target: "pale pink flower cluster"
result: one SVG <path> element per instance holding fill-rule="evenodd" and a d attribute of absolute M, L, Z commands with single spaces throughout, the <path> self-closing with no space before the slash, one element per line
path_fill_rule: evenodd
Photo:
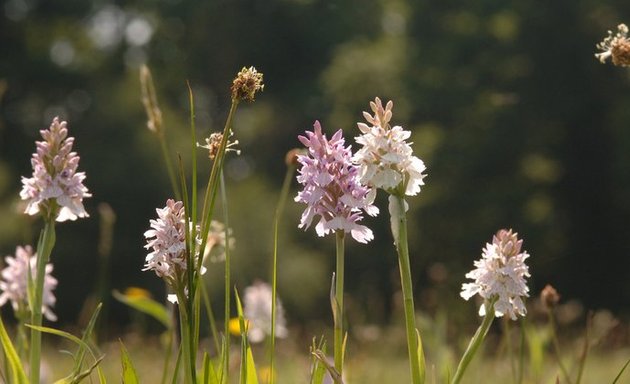
<path fill-rule="evenodd" d="M 143 271 L 152 270 L 160 277 L 164 278 L 170 285 L 181 281 L 187 269 L 185 208 L 182 202 L 168 199 L 164 208 L 156 208 L 158 218 L 150 220 L 150 229 L 144 233 L 147 243 L 144 248 L 153 250 L 146 256 Z M 198 257 L 198 247 L 201 243 L 199 235 L 199 225 L 196 229 L 195 249 L 191 251 Z M 177 302 L 175 295 L 169 295 L 169 301 Z M 202 266 L 200 273 L 205 274 L 206 268 Z"/>
<path fill-rule="evenodd" d="M 263 341 L 267 335 L 271 335 L 272 301 L 272 290 L 270 285 L 262 282 L 256 282 L 245 289 L 243 303 L 243 314 L 248 323 L 248 338 L 251 342 L 256 343 Z M 276 298 L 276 322 L 275 337 L 280 338 L 285 338 L 288 334 L 283 306 L 278 298 Z"/>
<path fill-rule="evenodd" d="M 298 161 L 301 165 L 297 179 L 305 188 L 296 195 L 295 201 L 308 204 L 301 218 L 300 228 L 308 228 L 316 216 L 321 217 L 315 228 L 318 235 L 322 236 L 340 230 L 350 233 L 355 240 L 362 243 L 366 243 L 374 238 L 372 231 L 365 226 L 356 223 L 362 219 L 361 210 L 372 216 L 378 214 L 378 208 L 373 205 L 375 190 L 361 184 L 358 175 L 358 167 L 351 162 L 352 153 L 350 147 L 344 147 L 344 140 L 340 129 L 328 140 L 322 132 L 320 123 L 315 121 L 313 132 L 306 131 L 306 136 L 298 136 L 299 140 L 308 148 L 308 155 L 298 155 Z"/>
<path fill-rule="evenodd" d="M 525 278 L 530 276 L 528 268 L 524 261 L 530 256 L 525 250 L 521 252 L 522 240 L 517 239 L 517 234 L 507 230 L 500 230 L 493 238 L 493 242 L 486 244 L 481 259 L 474 262 L 476 269 L 466 274 L 466 278 L 473 279 L 474 283 L 463 283 L 461 295 L 466 301 L 476 294 L 478 294 L 487 301 L 495 300 L 494 311 L 497 318 L 508 314 L 512 320 L 516 320 L 516 315 L 525 316 L 527 312 L 522 298 L 530 296 Z M 479 310 L 479 316 L 485 316 L 486 312 L 485 304 L 482 304 Z"/>
<path fill-rule="evenodd" d="M 389 101 L 384 108 L 381 101 L 378 97 L 369 104 L 373 112 L 373 116 L 367 112 L 363 112 L 364 117 L 369 124 L 363 123 L 357 123 L 362 135 L 355 138 L 356 142 L 363 147 L 353 156 L 353 161 L 360 166 L 360 179 L 362 183 L 371 187 L 383 189 L 389 193 L 394 193 L 398 192 L 410 196 L 414 196 L 420 192 L 426 168 L 422 160 L 412 154 L 411 143 L 405 142 L 412 134 L 399 126 L 391 127 L 389 123 L 392 117 L 393 102 Z"/>
<path fill-rule="evenodd" d="M 183 203 L 172 199 L 168 199 L 165 207 L 156 209 L 158 216 L 156 220 L 150 220 L 150 229 L 143 234 L 147 240 L 146 249 L 153 249 L 146 257 L 144 270 L 153 270 L 160 277 L 168 279 L 175 279 L 179 270 L 180 271 L 186 270 L 186 236 L 185 211 Z"/>
<path fill-rule="evenodd" d="M 45 216 L 52 215 L 59 222 L 81 218 L 89 216 L 83 206 L 83 199 L 92 196 L 83 184 L 85 173 L 77 171 L 79 156 L 72 149 L 74 138 L 68 136 L 67 123 L 55 117 L 49 129 L 40 131 L 44 141 L 36 141 L 36 151 L 32 157 L 33 176 L 30 178 L 22 177 L 23 188 L 20 194 L 21 198 L 27 201 L 26 214 L 33 215 L 42 212 Z"/>
<path fill-rule="evenodd" d="M 0 307 L 10 301 L 15 312 L 18 313 L 28 310 L 28 270 L 29 266 L 32 279 L 35 280 L 37 272 L 37 258 L 34 254 L 31 246 L 22 247 L 18 246 L 15 253 L 15 257 L 6 256 L 5 261 L 7 265 L 1 272 L 0 289 Z M 56 300 L 53 291 L 59 282 L 51 275 L 53 268 L 53 264 L 46 264 L 45 271 L 44 286 L 42 300 L 42 313 L 49 321 L 56 321 L 57 317 L 52 311 L 51 307 L 55 306 Z"/>

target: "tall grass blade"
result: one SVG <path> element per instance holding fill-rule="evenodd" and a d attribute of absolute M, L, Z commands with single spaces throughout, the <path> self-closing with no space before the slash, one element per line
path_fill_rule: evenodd
<path fill-rule="evenodd" d="M 244 317 L 241 301 L 237 290 L 235 288 L 235 298 L 237 306 L 237 310 L 241 334 L 241 367 L 240 384 L 258 384 L 259 382 L 257 377 L 256 368 L 250 344 L 247 337 L 247 332 L 248 332 L 246 319 Z"/>
<path fill-rule="evenodd" d="M 161 323 L 169 330 L 174 326 L 168 310 L 165 306 L 148 297 L 142 296 L 124 294 L 116 290 L 111 293 L 118 301 L 131 307 L 152 317 Z"/>
<path fill-rule="evenodd" d="M 5 356 L 9 366 L 10 372 L 11 382 L 18 384 L 29 384 L 24 370 L 21 364 L 19 357 L 5 328 L 2 320 L 0 317 L 0 339 Z"/>
<path fill-rule="evenodd" d="M 179 381 L 179 373 L 181 364 L 182 352 L 182 347 L 181 344 L 179 349 L 178 347 L 178 352 L 176 361 L 172 378 L 172 384 L 177 384 Z"/>
<path fill-rule="evenodd" d="M 138 384 L 139 382 L 138 377 L 127 350 L 121 340 L 120 345 L 121 352 L 122 374 L 122 380 L 123 384 Z"/>
<path fill-rule="evenodd" d="M 279 237 L 278 230 L 280 219 L 284 209 L 285 203 L 287 199 L 292 178 L 295 171 L 296 167 L 292 162 L 288 167 L 281 189 L 280 195 L 274 217 L 273 242 L 273 253 L 271 269 L 272 304 L 271 313 L 271 331 L 269 349 L 270 373 L 268 383 L 273 384 L 275 383 L 274 375 L 275 371 L 275 343 L 276 321 L 277 283 L 277 270 L 278 248 L 278 239 Z"/>
<path fill-rule="evenodd" d="M 333 380 L 334 384 L 344 384 L 341 375 L 334 366 L 329 363 L 325 354 L 321 350 L 317 350 L 311 353 L 322 365 L 326 369 Z"/>
<path fill-rule="evenodd" d="M 99 365 L 104 356 L 96 357 L 96 355 L 92 348 L 87 343 L 86 339 L 90 337 L 87 331 L 84 336 L 86 340 L 81 339 L 67 332 L 43 326 L 37 326 L 26 324 L 27 327 L 34 329 L 40 332 L 47 333 L 59 336 L 76 343 L 79 347 L 79 349 L 75 356 L 76 363 L 80 370 L 74 370 L 72 374 L 68 377 L 66 379 L 68 383 L 76 383 L 82 380 L 78 378 L 89 376 L 95 368 L 97 371 L 100 383 L 104 384 L 106 383 L 104 375 Z M 89 352 L 95 362 L 87 371 L 80 372 L 83 357 L 82 355 L 85 351 Z M 93 328 L 95 320 L 95 316 L 93 316 L 92 327 Z M 99 306 L 95 312 L 95 315 L 98 315 Z"/>
<path fill-rule="evenodd" d="M 624 365 L 621 369 L 620 371 L 613 381 L 612 384 L 616 384 L 629 364 L 630 364 L 630 358 Z"/>
<path fill-rule="evenodd" d="M 416 328 L 417 340 L 417 351 L 419 370 L 420 380 L 420 384 L 424 384 L 425 383 L 426 371 L 426 363 L 424 354 L 422 341 L 419 330 L 417 329 Z"/>
<path fill-rule="evenodd" d="M 208 353 L 204 353 L 203 368 L 203 373 L 202 384 L 220 384 L 219 378 L 215 370 L 211 360 Z"/>
<path fill-rule="evenodd" d="M 322 384 L 323 382 L 326 371 L 325 367 L 315 355 L 315 351 L 322 351 L 325 357 L 326 353 L 326 343 L 323 337 L 322 337 L 317 345 L 315 341 L 315 338 L 313 338 L 312 343 L 310 350 L 312 357 L 312 364 L 310 376 L 311 375 L 310 384 Z"/>
<path fill-rule="evenodd" d="M 93 332 L 95 328 L 96 322 L 102 308 L 102 303 L 99 303 L 95 309 L 85 330 L 83 335 L 82 340 L 84 344 L 79 345 L 79 349 L 76 354 L 75 369 L 74 371 L 78 374 L 81 369 L 86 349 L 82 346 L 88 344 L 92 336 Z"/>

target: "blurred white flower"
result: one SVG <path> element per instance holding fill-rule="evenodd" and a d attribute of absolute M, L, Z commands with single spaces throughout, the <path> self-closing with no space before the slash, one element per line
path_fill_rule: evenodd
<path fill-rule="evenodd" d="M 226 229 L 224 224 L 216 220 L 212 220 L 210 226 L 204 251 L 204 261 L 209 259 L 210 262 L 220 262 L 225 260 L 225 255 L 226 249 L 229 245 L 229 250 L 233 250 L 235 245 L 235 240 L 232 236 L 232 232 L 231 228 L 227 228 L 227 234 L 230 240 L 226 242 Z"/>
<path fill-rule="evenodd" d="M 257 343 L 263 341 L 266 336 L 271 334 L 271 317 L 272 290 L 270 285 L 262 282 L 255 282 L 252 286 L 246 287 L 243 300 L 243 314 L 248 323 L 248 339 L 253 343 Z M 286 321 L 283 307 L 279 299 L 276 296 L 276 323 L 275 336 L 278 338 L 284 338 L 288 335 L 288 331 L 286 327 Z"/>
<path fill-rule="evenodd" d="M 474 283 L 463 283 L 461 295 L 466 301 L 477 293 L 486 300 L 491 301 L 495 300 L 494 306 L 495 316 L 500 317 L 508 314 L 512 320 L 516 320 L 516 315 L 525 316 L 527 312 L 522 297 L 529 297 L 527 284 L 525 278 L 530 276 L 525 260 L 530 256 L 526 251 L 521 252 L 522 240 L 518 240 L 517 234 L 502 228 L 493 238 L 493 242 L 486 244 L 481 259 L 474 262 L 476 269 L 466 274 L 466 278 L 473 279 Z M 483 303 L 479 310 L 479 316 L 485 316 L 485 306 Z"/>
<path fill-rule="evenodd" d="M 30 264 L 32 280 L 36 279 L 37 269 L 36 263 L 38 258 L 34 254 L 31 246 L 22 247 L 18 246 L 15 253 L 15 257 L 6 256 L 5 261 L 7 265 L 1 272 L 0 289 L 0 307 L 10 301 L 16 314 L 25 313 L 28 309 L 28 268 Z M 49 263 L 45 268 L 44 286 L 42 300 L 42 313 L 49 321 L 56 321 L 57 319 L 51 308 L 55 305 L 56 299 L 52 291 L 56 288 L 58 282 L 51 274 L 53 270 L 53 265 Z"/>
<path fill-rule="evenodd" d="M 383 189 L 389 193 L 398 192 L 412 197 L 420 192 L 426 168 L 422 160 L 413 155 L 411 144 L 405 141 L 411 136 L 410 131 L 405 131 L 399 126 L 390 127 L 389 123 L 392 116 L 393 101 L 389 101 L 384 108 L 381 101 L 378 97 L 370 104 L 374 117 L 367 112 L 363 112 L 364 117 L 370 125 L 363 123 L 356 123 L 363 134 L 355 138 L 356 142 L 363 146 L 352 158 L 354 163 L 360 166 L 359 176 L 362 183 L 371 187 Z"/>
<path fill-rule="evenodd" d="M 72 149 L 74 138 L 68 136 L 67 123 L 55 116 L 49 129 L 40 131 L 44 141 L 36 141 L 36 151 L 33 155 L 31 161 L 34 176 L 30 178 L 22 177 L 23 188 L 20 193 L 21 199 L 27 201 L 26 213 L 32 216 L 41 212 L 45 217 L 52 216 L 59 222 L 81 218 L 89 216 L 83 206 L 83 198 L 92 196 L 83 184 L 85 173 L 77 172 L 79 157 Z"/>

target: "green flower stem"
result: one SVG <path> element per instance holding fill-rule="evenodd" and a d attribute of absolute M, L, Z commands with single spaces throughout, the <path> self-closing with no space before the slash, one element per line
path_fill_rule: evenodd
<path fill-rule="evenodd" d="M 230 272 L 231 262 L 231 253 L 229 247 L 229 222 L 228 217 L 227 196 L 224 175 L 222 169 L 220 171 L 220 187 L 224 216 L 224 222 L 226 238 L 225 255 L 225 283 L 224 324 L 224 334 L 227 341 L 228 339 L 228 348 L 225 352 L 225 365 L 224 369 L 226 382 L 229 382 L 229 341 L 230 303 L 230 299 L 231 271 Z"/>
<path fill-rule="evenodd" d="M 392 228 L 397 228 L 399 233 L 393 233 L 397 249 L 401 279 L 404 306 L 408 351 L 410 362 L 410 366 L 412 381 L 415 384 L 421 383 L 420 365 L 419 361 L 417 339 L 415 320 L 415 314 L 409 252 L 408 247 L 406 211 L 404 197 L 393 194 L 395 201 L 395 208 L 400 214 L 396 217 L 392 216 L 391 221 L 397 220 L 397 223 L 392 223 Z"/>
<path fill-rule="evenodd" d="M 282 186 L 278 202 L 275 213 L 274 222 L 274 233 L 273 256 L 271 270 L 272 293 L 271 324 L 271 331 L 269 349 L 270 372 L 268 384 L 274 384 L 275 345 L 276 317 L 277 285 L 277 265 L 278 243 L 278 233 L 279 221 L 283 211 L 288 196 L 292 178 L 296 168 L 296 165 L 290 165 L 287 170 Z"/>
<path fill-rule="evenodd" d="M 30 308 L 31 308 L 31 325 L 37 327 L 41 327 L 42 323 L 42 305 L 45 274 L 45 269 L 48 262 L 55 243 L 55 227 L 54 218 L 48 218 L 39 239 L 37 251 L 37 272 L 34 278 L 34 288 L 29 296 L 32 297 Z M 30 356 L 30 379 L 31 383 L 40 383 L 41 340 L 41 332 L 31 327 Z"/>
<path fill-rule="evenodd" d="M 220 182 L 226 149 L 233 119 L 239 103 L 238 99 L 233 99 L 231 105 L 222 134 L 223 134 L 219 149 L 213 163 L 203 202 L 201 218 L 202 222 L 201 227 L 201 244 L 199 248 L 200 255 L 204 252 L 210 227 L 218 189 Z M 230 285 L 229 278 L 230 274 L 229 247 L 226 247 L 226 257 L 225 274 L 226 278 L 225 291 L 225 312 L 224 327 L 226 344 L 229 344 L 229 329 Z M 224 356 L 223 378 L 224 382 L 229 382 L 229 348 L 226 348 Z M 197 259 L 197 271 L 201 271 L 202 256 Z M 191 292 L 195 295 L 198 287 L 195 279 Z M 227 221 L 225 224 L 227 229 Z"/>
<path fill-rule="evenodd" d="M 547 310 L 549 325 L 551 333 L 551 337 L 554 349 L 555 354 L 558 361 L 558 364 L 564 376 L 567 383 L 572 384 L 572 381 L 568 371 L 562 361 L 562 355 L 560 346 L 556 331 L 555 318 L 553 313 L 553 309 L 549 308 Z"/>
<path fill-rule="evenodd" d="M 343 230 L 335 231 L 336 235 L 336 260 L 335 291 L 335 302 L 336 308 L 333 308 L 334 324 L 334 357 L 335 367 L 341 378 L 343 371 L 343 340 L 344 336 L 343 327 L 343 315 L 344 307 L 343 303 L 344 289 L 344 241 L 345 233 Z"/>
<path fill-rule="evenodd" d="M 486 313 L 481 324 L 475 333 L 461 359 L 453 379 L 452 384 L 456 384 L 460 382 L 463 377 L 465 371 L 471 361 L 482 343 L 495 317 L 494 306 L 496 299 L 488 301 L 487 299 L 484 303 Z"/>
<path fill-rule="evenodd" d="M 193 331 L 190 326 L 190 315 L 186 304 L 189 299 L 182 287 L 178 287 L 177 290 L 178 303 L 180 322 L 181 348 L 184 366 L 185 382 L 187 384 L 196 384 L 196 357 L 194 353 L 196 350 L 193 345 Z"/>
<path fill-rule="evenodd" d="M 506 316 L 503 318 L 504 330 L 504 336 L 508 353 L 508 357 L 510 361 L 511 372 L 513 378 L 513 382 L 517 383 L 517 376 L 515 363 L 514 350 L 512 343 L 511 335 L 510 324 L 511 319 Z"/>

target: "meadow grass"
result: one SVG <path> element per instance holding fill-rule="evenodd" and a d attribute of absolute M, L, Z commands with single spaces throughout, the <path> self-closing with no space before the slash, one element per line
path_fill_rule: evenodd
<path fill-rule="evenodd" d="M 380 337 L 367 341 L 351 341 L 345 366 L 347 382 L 366 384 L 411 383 L 405 337 L 398 327 L 389 327 L 380 330 Z M 132 359 L 141 383 L 158 383 L 161 379 L 163 355 L 163 350 L 158 337 L 130 333 L 122 337 Z M 308 350 L 305 346 L 309 344 L 307 340 L 290 339 L 277 342 L 276 367 L 277 383 L 308 383 L 310 379 L 308 374 L 311 361 Z M 505 354 L 492 347 L 486 347 L 471 363 L 462 383 L 513 383 L 510 360 Z M 587 360 L 582 383 L 611 383 L 630 355 L 630 345 L 620 348 L 610 349 L 594 347 Z M 44 360 L 55 380 L 65 376 L 73 366 L 72 358 L 60 351 L 66 349 L 72 350 L 74 346 L 64 343 L 53 343 L 48 338 L 44 346 Z M 109 341 L 99 346 L 106 357 L 101 364 L 104 372 L 109 381 L 115 382 L 121 377 L 120 346 L 119 341 Z M 540 374 L 534 375 L 526 368 L 524 374 L 523 383 L 555 383 L 556 376 L 562 378 L 561 372 L 552 354 L 552 350 L 548 348 Z M 441 376 L 446 367 L 435 361 L 431 351 L 427 351 L 427 383 L 442 383 L 446 382 Z M 255 357 L 259 366 L 259 379 L 264 370 L 264 346 L 254 346 Z M 569 341 L 564 342 L 566 356 L 579 354 L 579 345 Z M 233 373 L 231 383 L 238 383 L 238 367 L 240 363 L 235 357 L 231 363 Z M 618 383 L 630 382 L 630 372 L 624 372 Z M 233 356 L 237 356 L 238 342 L 237 338 L 232 338 Z M 439 347 L 450 350 L 450 346 L 445 344 Z M 531 363 L 526 358 L 525 368 Z M 450 366 L 452 373 L 456 366 Z M 569 364 L 570 369 L 576 366 Z"/>

